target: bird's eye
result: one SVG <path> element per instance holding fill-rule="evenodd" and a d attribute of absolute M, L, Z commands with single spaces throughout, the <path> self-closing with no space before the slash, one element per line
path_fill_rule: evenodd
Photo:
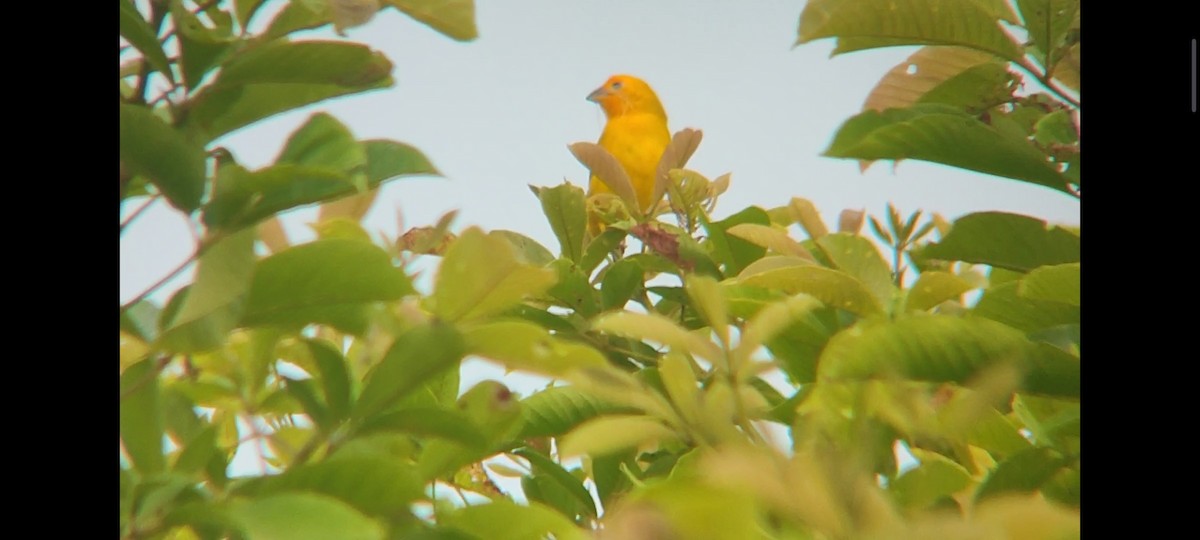
<path fill-rule="evenodd" d="M 615 90 L 618 90 L 622 87 L 622 83 L 618 81 L 619 82 L 614 82 L 611 84 L 611 88 Z"/>

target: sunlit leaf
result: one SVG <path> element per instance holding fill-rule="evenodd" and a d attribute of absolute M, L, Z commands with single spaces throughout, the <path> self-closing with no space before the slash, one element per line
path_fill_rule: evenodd
<path fill-rule="evenodd" d="M 562 256 L 578 263 L 582 258 L 587 221 L 583 189 L 569 184 L 563 184 L 555 187 L 539 189 L 538 194 L 543 210 L 560 245 L 560 252 Z"/>
<path fill-rule="evenodd" d="M 353 409 L 352 416 L 357 419 L 366 418 L 388 407 L 432 377 L 457 365 L 466 350 L 461 334 L 451 326 L 439 323 L 414 327 L 399 336 L 382 360 L 367 377 L 363 390 Z"/>
<path fill-rule="evenodd" d="M 228 339 L 228 332 L 234 328 L 243 312 L 244 301 L 250 288 L 255 266 L 253 247 L 255 233 L 253 229 L 247 229 L 216 241 L 199 259 L 194 284 L 176 294 L 182 302 L 173 314 L 164 309 L 163 329 L 160 338 L 160 345 L 176 352 L 194 352 L 214 348 Z"/>
<path fill-rule="evenodd" d="M 237 524 L 248 540 L 273 540 L 277 539 L 312 540 L 335 538 L 347 540 L 381 540 L 386 537 L 380 524 L 368 518 L 347 504 L 331 497 L 312 493 L 298 492 L 294 493 L 282 493 L 261 498 L 235 499 L 228 504 L 228 515 Z"/>
<path fill-rule="evenodd" d="M 554 270 L 523 265 L 517 261 L 513 248 L 505 239 L 486 235 L 477 228 L 469 228 L 451 245 L 444 258 L 437 274 L 432 298 L 434 312 L 447 321 L 467 320 L 507 310 L 528 296 L 540 294 L 556 282 Z"/>
<path fill-rule="evenodd" d="M 642 416 L 632 416 L 615 415 L 598 417 L 582 424 L 563 437 L 559 445 L 560 456 L 571 457 L 585 454 L 590 456 L 603 455 L 647 443 L 673 437 L 671 430 L 655 419 Z"/>
<path fill-rule="evenodd" d="M 556 338 L 540 326 L 522 321 L 508 321 L 502 320 L 478 325 L 463 331 L 469 351 L 473 354 L 502 362 L 511 369 L 519 369 L 552 376 L 560 376 L 573 369 L 581 367 L 608 365 L 602 354 L 590 347 Z"/>
<path fill-rule="evenodd" d="M 951 273 L 938 271 L 922 272 L 909 289 L 905 307 L 905 311 L 926 311 L 946 301 L 956 299 L 968 291 L 974 288 L 970 283 Z"/>

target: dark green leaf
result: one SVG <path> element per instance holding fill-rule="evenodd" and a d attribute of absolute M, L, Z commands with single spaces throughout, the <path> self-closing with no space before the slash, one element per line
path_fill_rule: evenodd
<path fill-rule="evenodd" d="M 170 67 L 170 63 L 162 49 L 156 34 L 156 29 L 150 27 L 147 21 L 138 11 L 131 0 L 120 0 L 120 36 L 125 38 L 133 47 L 140 51 L 152 66 L 170 80 L 174 82 L 174 76 Z"/>
<path fill-rule="evenodd" d="M 563 488 L 593 517 L 597 516 L 597 510 L 591 495 L 579 480 L 573 476 L 559 464 L 535 450 L 528 448 L 520 448 L 511 452 L 528 460 L 536 474 L 546 476 Z"/>
<path fill-rule="evenodd" d="M 229 179 L 205 208 L 203 218 L 206 225 L 213 228 L 234 229 L 250 226 L 284 211 L 306 205 L 333 200 L 356 192 L 351 178 L 337 171 L 289 164 L 268 167 L 254 172 L 235 169 L 226 172 L 225 178 Z"/>
<path fill-rule="evenodd" d="M 165 466 L 163 451 L 163 423 L 162 412 L 159 407 L 160 398 L 157 359 L 146 359 L 131 366 L 122 373 L 120 379 L 121 400 L 119 409 L 121 442 L 124 449 L 128 454 L 136 470 L 145 475 L 152 475 L 163 471 Z"/>
<path fill-rule="evenodd" d="M 234 0 L 235 11 L 239 24 L 243 29 L 247 28 L 251 19 L 262 5 L 265 0 Z"/>
<path fill-rule="evenodd" d="M 643 284 L 643 270 L 639 265 L 628 260 L 620 260 L 607 268 L 602 281 L 600 294 L 603 310 L 623 308 L 628 301 L 634 296 Z"/>
<path fill-rule="evenodd" d="M 1058 110 L 1042 117 L 1035 125 L 1034 138 L 1040 143 L 1045 145 L 1058 144 L 1072 144 L 1078 141 L 1078 133 L 1070 112 L 1066 110 Z"/>
<path fill-rule="evenodd" d="M 401 176 L 420 175 L 440 176 L 441 174 L 432 164 L 424 154 L 410 145 L 386 139 L 369 139 L 361 142 L 365 146 L 367 157 L 367 179 L 370 186 L 375 186 L 382 182 Z"/>
<path fill-rule="evenodd" d="M 951 230 L 940 242 L 933 244 L 922 250 L 922 256 L 933 258 L 989 265 L 1024 272 L 1045 265 L 1080 262 L 1080 235 L 1060 227 L 1050 226 L 1044 221 L 1021 215 L 998 212 L 983 212 L 968 215 L 956 220 Z"/>
<path fill-rule="evenodd" d="M 416 20 L 453 39 L 460 41 L 473 41 L 478 35 L 475 20 L 474 0 L 384 0 L 385 3 L 394 7 Z"/>
<path fill-rule="evenodd" d="M 372 433 L 384 431 L 402 432 L 423 436 L 435 437 L 458 443 L 464 446 L 482 449 L 486 448 L 488 441 L 464 414 L 456 411 L 427 407 L 405 408 L 384 413 L 373 417 L 365 422 L 359 432 L 364 433 Z"/>
<path fill-rule="evenodd" d="M 560 252 L 562 257 L 578 263 L 583 255 L 584 241 L 587 225 L 584 193 L 581 188 L 565 183 L 561 185 L 549 188 L 541 188 L 538 192 L 538 197 L 552 229 L 560 244 Z"/>
<path fill-rule="evenodd" d="M 1035 447 L 1020 452 L 999 463 L 990 473 L 976 491 L 975 500 L 980 501 L 989 497 L 1008 492 L 1027 492 L 1036 490 L 1056 473 L 1066 463 L 1058 453 L 1046 448 Z"/>
<path fill-rule="evenodd" d="M 328 342 L 310 339 L 305 342 L 317 368 L 327 404 L 333 420 L 339 421 L 348 417 L 351 404 L 351 381 L 346 360 L 338 350 Z"/>
<path fill-rule="evenodd" d="M 291 396 L 303 409 L 304 413 L 308 416 L 321 432 L 328 433 L 332 431 L 333 425 L 328 409 L 317 395 L 316 386 L 312 379 L 289 379 L 285 377 L 284 381 L 287 395 Z"/>
<path fill-rule="evenodd" d="M 1024 21 L 1024 25 L 1033 43 L 1046 57 L 1044 64 L 1047 68 L 1054 66 L 1057 60 L 1054 56 L 1065 43 L 1064 39 L 1081 6 L 1079 0 L 1017 0 L 1016 4 Z"/>
<path fill-rule="evenodd" d="M 335 456 L 323 462 L 309 465 L 295 466 L 280 475 L 255 479 L 245 484 L 237 490 L 237 494 L 261 497 L 292 492 L 314 492 L 332 497 L 349 504 L 365 514 L 379 516 L 391 516 L 406 513 L 410 502 L 423 496 L 423 487 L 411 466 L 397 460 L 363 456 L 343 457 Z"/>
<path fill-rule="evenodd" d="M 204 149 L 188 140 L 179 132 L 143 106 L 120 104 L 120 159 L 130 173 L 147 176 L 174 207 L 189 213 L 199 206 L 204 191 L 206 175 Z"/>
<path fill-rule="evenodd" d="M 355 139 L 352 132 L 345 125 L 329 114 L 323 112 L 311 115 L 307 121 L 290 135 L 280 154 L 276 159 L 276 164 L 292 164 L 302 166 L 323 168 L 342 173 L 351 173 L 362 170 L 367 165 L 367 154 L 364 146 Z"/>
<path fill-rule="evenodd" d="M 866 111 L 846 121 L 841 127 L 824 155 L 831 157 L 850 158 L 870 161 L 882 159 L 894 160 L 913 159 L 933 162 L 1027 182 L 1066 192 L 1066 179 L 1047 162 L 1046 156 L 1025 139 L 1014 134 L 999 130 L 954 107 L 938 104 L 921 104 L 905 109 L 890 109 L 884 112 Z"/>
<path fill-rule="evenodd" d="M 1021 283 L 1010 282 L 987 289 L 971 312 L 977 315 L 1000 322 L 1028 333 L 1063 325 L 1080 323 L 1080 307 L 1063 303 L 1022 297 L 1017 294 Z"/>
<path fill-rule="evenodd" d="M 422 383 L 438 374 L 455 366 L 464 354 L 465 346 L 462 336 L 451 326 L 439 323 L 416 326 L 400 335 L 382 360 L 367 377 L 363 391 L 351 415 L 357 419 L 365 419 L 393 404 Z"/>
<path fill-rule="evenodd" d="M 394 267 L 388 254 L 373 244 L 356 240 L 330 239 L 297 246 L 275 254 L 259 262 L 250 290 L 241 324 L 250 326 L 269 325 L 301 325 L 312 322 L 330 324 L 351 332 L 361 332 L 365 327 L 364 303 L 395 300 L 414 291 L 404 272 Z"/>
<path fill-rule="evenodd" d="M 567 259 L 557 259 L 548 266 L 558 274 L 555 284 L 546 293 L 582 316 L 590 318 L 599 312 L 597 293 L 581 270 Z"/>
<path fill-rule="evenodd" d="M 608 227 L 601 234 L 591 240 L 587 245 L 579 265 L 584 274 L 590 276 L 592 272 L 605 258 L 616 250 L 627 235 L 627 231 L 613 227 Z"/>
<path fill-rule="evenodd" d="M 179 0 L 171 0 L 170 10 L 180 49 L 180 65 L 184 82 L 189 89 L 195 89 L 199 87 L 205 75 L 210 71 L 232 50 L 234 42 L 231 21 L 229 26 L 209 28 Z"/>
<path fill-rule="evenodd" d="M 216 430 L 214 426 L 208 425 L 186 444 L 177 458 L 173 467 L 173 472 L 185 475 L 189 475 L 203 470 L 217 453 L 216 440 Z"/>
<path fill-rule="evenodd" d="M 764 225 L 770 225 L 770 217 L 765 211 L 758 207 L 750 206 L 720 221 L 712 222 L 703 221 L 708 237 L 707 242 L 712 245 L 712 255 L 716 262 L 722 266 L 725 276 L 735 276 L 750 263 L 763 257 L 767 249 L 740 238 L 727 234 L 728 229 L 738 224 L 749 223 Z"/>

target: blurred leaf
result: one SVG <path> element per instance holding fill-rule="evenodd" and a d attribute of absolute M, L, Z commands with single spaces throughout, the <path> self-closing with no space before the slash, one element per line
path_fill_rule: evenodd
<path fill-rule="evenodd" d="M 419 150 L 407 144 L 386 139 L 369 139 L 360 142 L 366 150 L 367 160 L 367 175 L 368 185 L 373 187 L 382 182 L 401 176 L 421 175 L 430 176 L 441 176 L 440 171 L 434 167 L 427 157 Z"/>
<path fill-rule="evenodd" d="M 595 456 L 608 454 L 650 442 L 673 437 L 673 432 L 657 420 L 643 416 L 621 415 L 612 415 L 599 417 L 585 422 L 563 437 L 559 443 L 560 456 L 565 458 L 582 455 Z"/>
<path fill-rule="evenodd" d="M 1017 395 L 1013 401 L 1013 411 L 1025 426 L 1032 433 L 1034 442 L 1039 446 L 1048 446 L 1070 455 L 1079 453 L 1080 421 L 1080 405 L 1078 401 L 1063 400 L 1027 395 Z"/>
<path fill-rule="evenodd" d="M 1046 156 L 1025 139 L 1014 134 L 998 130 L 955 107 L 939 104 L 918 104 L 906 109 L 890 109 L 883 112 L 865 111 L 844 122 L 824 155 L 830 157 L 851 158 L 870 161 L 882 159 L 892 160 L 917 159 L 1032 183 L 1066 192 L 1066 179 L 1047 162 Z"/>
<path fill-rule="evenodd" d="M 517 232 L 505 230 L 493 230 L 488 233 L 489 236 L 499 236 L 511 244 L 515 251 L 521 264 L 543 267 L 556 259 L 550 251 L 533 239 Z"/>
<path fill-rule="evenodd" d="M 326 341 L 309 339 L 304 342 L 316 365 L 320 382 L 329 408 L 334 419 L 341 420 L 348 417 L 351 404 L 351 381 L 346 359 L 342 355 L 339 350 Z"/>
<path fill-rule="evenodd" d="M 162 472 L 166 466 L 163 451 L 163 422 L 162 413 L 159 407 L 160 397 L 157 360 L 150 358 L 128 367 L 120 377 L 120 393 L 121 397 L 119 411 L 121 444 L 128 454 L 136 470 L 145 475 L 152 475 Z"/>
<path fill-rule="evenodd" d="M 195 352 L 214 348 L 225 342 L 243 312 L 243 302 L 247 296 L 255 266 L 253 247 L 256 232 L 252 229 L 246 229 L 216 241 L 199 259 L 193 284 L 177 293 L 179 306 L 173 314 L 164 309 L 164 322 L 159 341 L 159 346 L 177 352 Z"/>
<path fill-rule="evenodd" d="M 229 182 L 221 187 L 204 210 L 204 223 L 209 227 L 233 230 L 250 226 L 284 211 L 301 206 L 332 200 L 354 193 L 356 189 L 351 178 L 340 172 L 321 167 L 313 167 L 290 164 L 282 164 L 264 168 L 257 171 L 232 170 L 226 173 Z"/>
<path fill-rule="evenodd" d="M 667 191 L 670 183 L 670 171 L 676 169 L 682 169 L 698 147 L 702 139 L 702 131 L 690 128 L 685 128 L 673 134 L 656 167 L 656 176 L 654 190 L 649 201 L 644 202 L 647 206 L 656 204 Z M 725 176 L 725 183 L 728 183 L 728 176 Z"/>
<path fill-rule="evenodd" d="M 1079 324 L 1081 315 L 1079 307 L 1063 303 L 1022 297 L 1018 293 L 1020 283 L 1010 282 L 987 289 L 976 305 L 972 310 L 973 314 L 1000 322 L 1028 333 L 1046 329 L 1066 324 Z"/>
<path fill-rule="evenodd" d="M 585 540 L 589 537 L 569 520 L 556 512 L 536 502 L 525 505 L 519 505 L 506 499 L 500 498 L 485 504 L 473 505 L 443 514 L 439 514 L 439 523 L 454 530 L 460 530 L 473 535 L 477 538 L 485 538 L 491 540 L 526 540 L 548 538 L 559 540 Z"/>
<path fill-rule="evenodd" d="M 156 34 L 156 29 L 152 28 L 143 16 L 138 11 L 131 0 L 120 0 L 120 36 L 124 38 L 145 57 L 148 62 L 168 79 L 174 82 L 174 75 L 170 67 L 170 63 L 162 49 Z"/>
<path fill-rule="evenodd" d="M 120 329 L 145 342 L 150 343 L 157 339 L 158 329 L 158 322 L 161 315 L 160 309 L 148 300 L 142 300 L 120 311 Z"/>
<path fill-rule="evenodd" d="M 1033 300 L 1042 300 L 1060 302 L 1074 306 L 1079 306 L 1080 286 L 1079 263 L 1040 266 L 1032 270 L 1016 288 L 1016 295 Z"/>
<path fill-rule="evenodd" d="M 726 232 L 730 235 L 750 242 L 756 245 L 767 248 L 780 255 L 811 259 L 812 255 L 802 246 L 797 242 L 789 237 L 785 231 L 774 227 L 750 223 L 744 223 L 729 227 Z"/>
<path fill-rule="evenodd" d="M 340 35 L 345 35 L 344 30 L 364 25 L 372 19 L 380 8 L 379 0 L 332 0 L 330 4 L 335 31 Z"/>
<path fill-rule="evenodd" d="M 781 301 L 768 304 L 752 316 L 744 326 L 735 353 L 742 360 L 748 360 L 755 350 L 762 345 L 771 341 L 793 325 L 799 319 L 808 315 L 814 310 L 822 307 L 820 302 L 810 295 L 801 293 Z"/>
<path fill-rule="evenodd" d="M 971 482 L 971 476 L 963 466 L 941 455 L 931 452 L 921 452 L 921 464 L 899 476 L 889 487 L 899 503 L 907 508 L 924 508 L 944 497 L 948 497 L 966 488 Z"/>
<path fill-rule="evenodd" d="M 363 169 L 367 163 L 366 149 L 354 137 L 352 132 L 338 120 L 327 113 L 322 112 L 311 115 L 306 122 L 290 135 L 275 163 L 326 168 L 337 172 L 348 173 Z"/>
<path fill-rule="evenodd" d="M 951 230 L 942 240 L 923 249 L 921 253 L 924 257 L 989 265 L 1024 272 L 1045 265 L 1080 262 L 1080 235 L 1064 228 L 1050 225 L 1039 219 L 1021 215 L 998 212 L 981 212 L 964 216 L 955 221 Z"/>
<path fill-rule="evenodd" d="M 336 96 L 390 86 L 392 65 L 386 57 L 362 45 L 338 42 L 307 41 L 291 43 L 282 40 L 261 44 L 234 56 L 227 61 L 213 83 L 194 97 L 184 125 L 202 141 L 208 141 L 246 125 L 279 113 Z"/>
<path fill-rule="evenodd" d="M 708 276 L 694 275 L 688 277 L 685 281 L 685 290 L 691 300 L 692 306 L 720 339 L 722 343 L 728 346 L 730 342 L 728 305 L 716 280 Z"/>
<path fill-rule="evenodd" d="M 239 495 L 249 495 L 260 499 L 269 496 L 297 492 L 310 492 L 335 498 L 354 507 L 365 514 L 383 517 L 406 513 L 410 502 L 423 497 L 423 486 L 412 467 L 397 460 L 363 456 L 342 457 L 336 455 L 320 463 L 294 466 L 279 475 L 255 478 L 242 485 L 234 492 Z"/>
<path fill-rule="evenodd" d="M 182 0 L 170 0 L 170 12 L 178 41 L 180 66 L 184 82 L 189 89 L 195 89 L 200 86 L 205 75 L 209 72 L 232 51 L 235 41 L 232 32 L 232 20 L 226 20 L 224 25 L 218 23 L 214 29 L 205 24 L 183 4 Z"/>
<path fill-rule="evenodd" d="M 861 316 L 866 316 L 878 313 L 882 310 L 880 302 L 861 281 L 841 271 L 809 265 L 788 266 L 751 275 L 737 280 L 739 284 L 781 291 L 789 295 L 804 293 L 811 295 L 829 306 L 846 310 Z"/>
<path fill-rule="evenodd" d="M 460 41 L 471 41 L 478 37 L 475 19 L 474 0 L 383 0 L 387 4 L 393 6 L 414 19 L 451 38 Z"/>
<path fill-rule="evenodd" d="M 259 39 L 268 41 L 280 38 L 297 31 L 314 29 L 333 23 L 333 14 L 329 4 L 329 0 L 307 0 L 305 1 L 290 1 L 278 11 L 261 34 Z"/>
<path fill-rule="evenodd" d="M 675 350 L 692 354 L 711 360 L 719 358 L 721 353 L 713 343 L 683 328 L 667 317 L 657 314 L 645 314 L 623 311 L 603 315 L 593 322 L 593 329 L 607 333 L 642 340 L 648 340 L 664 344 Z"/>
<path fill-rule="evenodd" d="M 395 300 L 414 291 L 409 279 L 401 270 L 394 267 L 388 254 L 372 244 L 354 240 L 333 239 L 316 241 L 287 249 L 260 261 L 254 275 L 241 324 L 252 326 L 271 325 L 297 326 L 313 322 L 333 325 L 351 333 L 363 332 L 366 324 L 364 305 L 370 302 Z"/>
<path fill-rule="evenodd" d="M 502 320 L 480 324 L 464 331 L 464 336 L 470 353 L 501 362 L 509 369 L 518 369 L 555 377 L 561 376 L 573 369 L 589 366 L 603 366 L 608 364 L 599 352 L 587 346 L 555 338 L 546 330 L 534 324 L 522 321 L 509 321 Z"/>
<path fill-rule="evenodd" d="M 929 271 L 921 273 L 917 280 L 913 283 L 908 292 L 905 308 L 906 312 L 921 311 L 926 311 L 946 301 L 955 299 L 974 288 L 970 283 L 952 273 L 937 271 Z"/>
<path fill-rule="evenodd" d="M 205 187 L 206 175 L 204 150 L 187 139 L 178 131 L 166 123 L 148 109 L 143 106 L 120 104 L 120 160 L 129 173 L 148 177 L 172 205 L 186 213 L 190 213 L 199 206 Z"/>
<path fill-rule="evenodd" d="M 362 392 L 352 412 L 352 418 L 365 419 L 393 404 L 422 383 L 441 372 L 456 366 L 465 353 L 466 346 L 460 333 L 451 326 L 439 323 L 414 327 L 399 335 L 380 363 L 367 375 Z"/>
<path fill-rule="evenodd" d="M 990 473 L 976 491 L 974 500 L 979 501 L 1004 493 L 1016 491 L 1020 492 L 1036 490 L 1056 473 L 1064 464 L 1064 460 L 1058 453 L 1046 448 L 1035 447 L 1020 452 L 999 463 Z"/>
<path fill-rule="evenodd" d="M 969 108 L 979 108 L 994 104 L 1006 95 L 1011 95 L 1010 79 L 1005 64 L 993 55 L 969 48 L 936 46 L 938 47 L 923 47 L 893 68 L 880 80 L 868 96 L 863 108 L 882 112 L 890 108 L 906 108 L 919 103 L 943 103 Z"/>
<path fill-rule="evenodd" d="M 1075 124 L 1072 118 L 1072 113 L 1066 110 L 1059 110 L 1048 114 L 1039 119 L 1035 125 L 1034 137 L 1036 141 L 1045 145 L 1060 144 L 1072 144 L 1078 141 L 1078 135 Z"/>
<path fill-rule="evenodd" d="M 802 228 L 810 238 L 815 240 L 829 233 L 817 210 L 810 200 L 797 197 L 793 197 L 790 202 L 787 208 L 793 220 L 800 223 Z"/>
<path fill-rule="evenodd" d="M 530 448 L 518 448 L 511 453 L 527 459 L 530 463 L 535 473 L 546 476 L 563 488 L 594 518 L 598 513 L 591 495 L 581 482 L 560 465 L 544 455 Z"/>
<path fill-rule="evenodd" d="M 597 293 L 582 270 L 567 259 L 560 258 L 552 262 L 548 267 L 556 273 L 555 284 L 545 292 L 551 297 L 555 299 L 562 305 L 571 309 L 580 315 L 590 318 L 599 312 Z"/>
<path fill-rule="evenodd" d="M 509 309 L 526 297 L 543 293 L 555 283 L 555 271 L 547 269 L 518 264 L 512 246 L 502 238 L 485 235 L 480 229 L 472 227 L 466 230 L 449 248 L 442 262 L 435 280 L 433 299 L 433 312 L 447 321 L 469 320 Z"/>
<path fill-rule="evenodd" d="M 539 189 L 538 194 L 543 210 L 560 245 L 561 256 L 577 263 L 581 260 L 583 254 L 587 220 L 585 209 L 585 199 L 583 189 L 567 183 L 558 186 Z"/>
<path fill-rule="evenodd" d="M 855 332 L 841 332 L 832 338 L 820 358 L 819 373 L 822 378 L 855 380 L 893 376 L 914 380 L 965 383 L 984 369 L 1000 363 L 1013 363 L 1024 371 L 1022 387 L 1032 392 L 1069 397 L 1078 397 L 1080 384 L 1080 368 L 1078 359 L 1050 346 L 1042 347 L 1030 342 L 1018 331 L 1007 326 L 982 318 L 963 319 L 949 316 L 918 316 L 889 322 L 877 321 L 873 324 L 861 325 Z"/>
<path fill-rule="evenodd" d="M 234 0 L 234 10 L 239 24 L 243 29 L 248 27 L 250 21 L 257 12 L 264 2 L 264 0 Z"/>
<path fill-rule="evenodd" d="M 597 144 L 586 142 L 578 142 L 567 146 L 573 156 L 591 172 L 592 176 L 597 178 L 615 194 L 619 196 L 625 203 L 627 208 L 636 216 L 640 216 L 643 210 L 642 205 L 637 196 L 627 172 L 616 158 L 609 152 Z"/>
<path fill-rule="evenodd" d="M 838 224 L 838 232 L 856 235 L 860 232 L 864 221 L 865 211 L 863 210 L 844 209 L 839 215 Z"/>
<path fill-rule="evenodd" d="M 608 267 L 601 283 L 600 296 L 602 310 L 622 309 L 626 304 L 638 291 L 644 284 L 644 272 L 640 265 L 633 261 L 623 259 L 617 261 Z"/>
<path fill-rule="evenodd" d="M 360 433 L 397 432 L 439 438 L 473 448 L 484 448 L 489 444 L 487 440 L 472 423 L 470 418 L 458 411 L 427 407 L 412 408 L 408 407 L 374 416 L 363 424 Z"/>
<path fill-rule="evenodd" d="M 842 40 L 857 39 L 856 49 L 884 46 L 923 44 L 956 45 L 974 48 L 1015 62 L 1023 57 L 1019 46 L 999 26 L 998 19 L 1004 17 L 1007 10 L 1000 8 L 999 3 L 974 0 L 911 0 L 901 4 L 887 0 L 813 0 L 806 4 L 800 19 L 797 45 L 822 38 L 837 37 L 840 49 Z M 879 40 L 870 45 L 865 40 Z"/>
<path fill-rule="evenodd" d="M 627 409 L 608 403 L 577 389 L 569 387 L 551 387 L 536 393 L 522 400 L 523 427 L 521 433 L 522 439 L 550 436 L 559 436 L 569 431 L 582 422 L 602 414 L 627 411 Z"/>
<path fill-rule="evenodd" d="M 889 306 L 895 291 L 890 268 L 879 253 L 874 243 L 866 238 L 842 232 L 823 236 L 816 241 L 822 251 L 838 269 L 855 278 L 865 286 L 882 306 Z"/>
<path fill-rule="evenodd" d="M 284 493 L 260 498 L 236 499 L 228 504 L 228 516 L 239 525 L 247 540 L 313 540 L 335 538 L 346 540 L 381 540 L 386 537 L 380 524 L 366 517 L 350 506 L 336 499 L 323 495 L 301 492 L 297 493 Z"/>
<path fill-rule="evenodd" d="M 1016 4 L 1024 21 L 1024 25 L 1033 43 L 1045 56 L 1044 65 L 1048 72 L 1057 62 L 1056 54 L 1065 43 L 1065 37 L 1077 15 L 1080 5 L 1079 0 L 1017 0 Z"/>
<path fill-rule="evenodd" d="M 763 257 L 766 252 L 764 248 L 742 239 L 728 234 L 728 230 L 736 225 L 750 223 L 766 226 L 770 224 L 770 219 L 767 213 L 759 207 L 750 206 L 720 221 L 704 223 L 708 238 L 707 242 L 711 244 L 713 248 L 712 252 L 715 261 L 722 265 L 725 276 L 733 276 L 738 274 L 750 263 Z"/>
<path fill-rule="evenodd" d="M 328 218 L 322 216 L 318 222 L 309 225 L 317 234 L 318 240 L 348 240 L 369 243 L 373 242 L 370 235 L 366 232 L 356 218 L 342 217 L 336 217 Z M 326 205 L 322 207 L 321 213 L 325 215 L 325 210 L 330 207 Z M 286 246 L 277 251 L 287 250 Z"/>

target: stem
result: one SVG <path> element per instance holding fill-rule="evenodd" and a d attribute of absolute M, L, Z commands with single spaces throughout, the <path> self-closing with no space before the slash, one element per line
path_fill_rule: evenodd
<path fill-rule="evenodd" d="M 1060 99 L 1068 103 L 1077 109 L 1081 108 L 1079 100 L 1072 98 L 1060 87 L 1056 84 L 1045 74 L 1041 72 L 1026 58 L 1022 58 L 1021 60 L 1014 63 L 1019 67 L 1040 82 L 1046 88 L 1052 92 Z"/>
<path fill-rule="evenodd" d="M 120 227 L 121 231 L 122 231 L 148 208 L 152 204 L 158 199 L 159 195 L 155 194 L 147 199 L 145 203 L 143 204 L 127 217 L 125 221 L 121 222 Z"/>

